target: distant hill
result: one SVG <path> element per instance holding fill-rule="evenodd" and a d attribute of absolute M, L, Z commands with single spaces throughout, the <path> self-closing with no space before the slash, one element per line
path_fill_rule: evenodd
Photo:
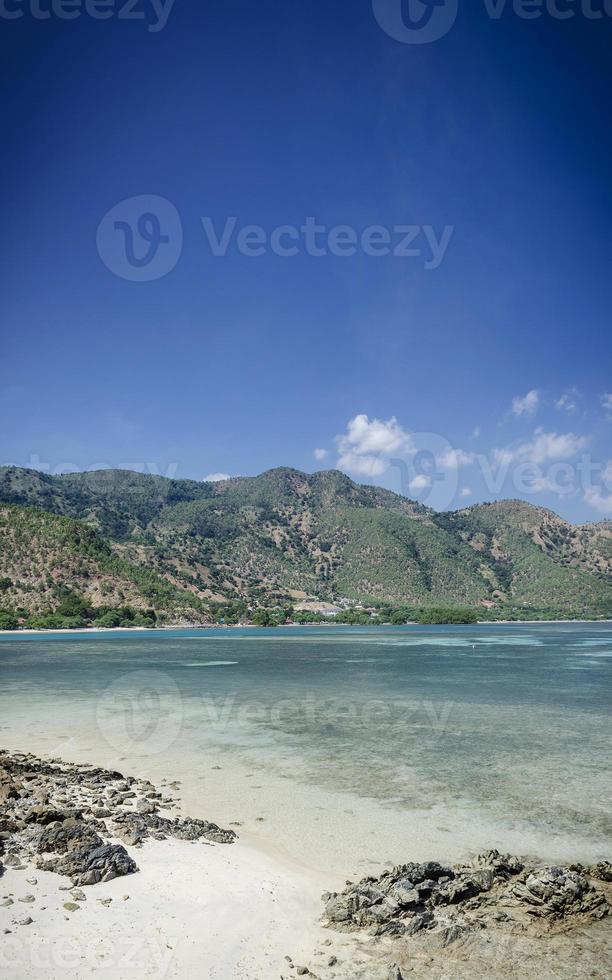
<path fill-rule="evenodd" d="M 154 625 L 158 622 L 184 620 L 191 622 L 206 622 L 209 618 L 205 607 L 196 597 L 175 586 L 149 569 L 122 558 L 96 530 L 83 522 L 20 506 L 0 504 L 0 607 L 26 611 L 30 616 L 41 617 L 62 607 L 70 597 L 79 596 L 102 616 L 113 610 L 123 610 L 123 614 L 102 625 L 119 625 L 125 620 L 127 625 Z M 79 617 L 82 609 L 65 609 L 64 618 Z"/>
<path fill-rule="evenodd" d="M 0 469 L 0 579 L 12 582 L 0 595 L 3 608 L 50 609 L 61 591 L 86 594 L 94 607 L 128 603 L 138 609 L 154 607 L 165 621 L 206 621 L 217 617 L 221 604 L 236 603 L 243 609 L 265 606 L 347 602 L 390 607 L 470 606 L 497 618 L 544 615 L 566 617 L 612 616 L 612 522 L 574 527 L 550 511 L 516 500 L 477 505 L 460 511 L 439 513 L 384 489 L 356 484 L 341 472 L 331 470 L 310 475 L 288 468 L 273 469 L 253 478 L 237 478 L 217 483 L 178 480 L 114 470 L 51 476 L 31 470 L 9 467 Z"/>

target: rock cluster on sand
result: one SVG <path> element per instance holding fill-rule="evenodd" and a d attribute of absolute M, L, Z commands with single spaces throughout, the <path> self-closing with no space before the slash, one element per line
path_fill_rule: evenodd
<path fill-rule="evenodd" d="M 163 839 L 167 837 L 230 843 L 236 838 L 235 833 L 203 820 L 165 816 L 158 811 L 172 805 L 172 799 L 162 796 L 150 782 L 88 765 L 65 764 L 57 760 L 47 762 L 29 754 L 0 752 L 0 876 L 4 865 L 16 868 L 22 867 L 24 862 L 32 862 L 39 868 L 67 876 L 74 886 L 91 885 L 135 872 L 139 869 L 123 844 L 138 846 L 148 837 Z"/>
<path fill-rule="evenodd" d="M 502 923 L 519 924 L 523 927 L 536 921 L 550 928 L 604 917 L 610 911 L 606 894 L 593 880 L 612 882 L 612 867 L 607 861 L 587 870 L 578 864 L 570 867 L 538 867 L 493 850 L 478 856 L 472 864 L 449 867 L 436 862 L 412 863 L 399 866 L 377 878 L 369 877 L 349 886 L 341 893 L 324 894 L 325 913 L 330 925 L 341 930 L 368 929 L 378 936 L 412 936 L 423 931 L 436 931 L 443 946 L 453 942 L 469 930 Z"/>

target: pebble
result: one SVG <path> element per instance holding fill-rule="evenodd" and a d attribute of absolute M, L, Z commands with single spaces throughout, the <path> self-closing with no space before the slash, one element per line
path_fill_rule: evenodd
<path fill-rule="evenodd" d="M 63 904 L 64 909 L 65 909 L 71 912 L 78 910 L 81 907 L 75 902 L 67 902 Z"/>
<path fill-rule="evenodd" d="M 39 880 L 35 877 L 28 877 L 30 878 L 26 878 L 26 882 L 32 885 L 36 885 L 38 881 Z"/>
<path fill-rule="evenodd" d="M 31 917 L 27 917 L 21 920 L 20 921 L 19 919 L 17 924 L 21 926 L 25 926 L 31 924 L 32 924 L 33 921 Z"/>
<path fill-rule="evenodd" d="M 81 902 L 87 900 L 85 893 L 81 889 L 75 888 L 70 893 L 72 897 L 75 901 Z"/>
<path fill-rule="evenodd" d="M 33 895 L 29 894 L 18 898 L 19 901 L 25 903 L 31 903 L 35 901 L 35 897 Z"/>
<path fill-rule="evenodd" d="M 0 903 L 0 907 L 8 907 L 14 904 L 13 899 L 9 898 L 8 898 Z"/>

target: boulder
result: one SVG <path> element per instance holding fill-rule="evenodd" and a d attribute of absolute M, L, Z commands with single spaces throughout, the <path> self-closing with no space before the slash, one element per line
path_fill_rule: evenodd
<path fill-rule="evenodd" d="M 118 877 L 133 873 L 138 870 L 137 865 L 122 845 L 112 844 L 101 844 L 93 848 L 71 850 L 42 864 L 42 868 L 69 877 L 73 885 L 81 887 L 111 880 Z"/>

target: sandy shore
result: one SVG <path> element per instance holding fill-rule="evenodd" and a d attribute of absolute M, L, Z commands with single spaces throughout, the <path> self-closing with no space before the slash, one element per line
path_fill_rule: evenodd
<path fill-rule="evenodd" d="M 312 883 L 240 841 L 230 847 L 178 840 L 148 841 L 137 849 L 130 849 L 140 866 L 138 873 L 86 888 L 87 899 L 74 912 L 64 910 L 64 903 L 71 900 L 65 877 L 35 869 L 17 870 L 8 867 L 0 883 L 2 899 L 13 898 L 14 905 L 0 907 L 0 973 L 5 977 L 63 979 L 67 977 L 107 976 L 116 980 L 138 977 L 157 978 L 264 978 L 278 976 L 286 955 L 310 957 L 319 939 L 320 898 Z M 35 901 L 25 904 L 18 899 L 32 894 Z M 32 924 L 18 926 L 25 917 L 32 917 Z M 105 906 L 99 900 L 111 898 Z"/>
<path fill-rule="evenodd" d="M 0 636 L 27 635 L 114 633 L 132 633 L 145 632 L 156 633 L 181 629 L 206 630 L 214 629 L 219 630 L 256 629 L 267 630 L 269 627 L 260 627 L 253 624 L 231 624 L 225 625 L 212 624 L 178 624 L 153 627 L 115 627 L 111 628 L 91 627 L 72 629 L 41 629 L 21 628 L 13 630 L 2 630 Z M 471 624 L 465 624 L 467 629 L 471 626 L 521 625 L 583 624 L 600 623 L 612 624 L 612 619 L 600 619 L 507 620 L 484 620 Z M 330 620 L 322 623 L 318 622 L 299 624 L 279 624 L 274 630 L 291 629 L 296 625 L 300 627 L 340 627 L 348 625 Z M 431 625 L 409 621 L 404 626 L 414 626 Z M 445 624 L 431 624 L 432 629 Z M 376 628 L 379 624 L 372 624 L 372 628 Z M 393 624 L 380 624 L 387 627 Z"/>
<path fill-rule="evenodd" d="M 461 860 L 494 844 L 501 849 L 548 860 L 552 863 L 579 860 L 594 862 L 610 856 L 601 841 L 577 840 L 575 835 L 501 824 L 497 818 L 469 804 L 436 802 L 427 809 L 393 807 L 376 800 L 297 781 L 260 763 L 242 761 L 224 753 L 186 750 L 141 757 L 129 742 L 121 753 L 100 736 L 100 730 L 80 723 L 78 736 L 65 732 L 61 719 L 28 719 L 28 715 L 0 726 L 0 741 L 8 751 L 31 751 L 42 757 L 59 757 L 71 763 L 99 765 L 149 779 L 156 784 L 177 780 L 180 784 L 180 803 L 176 813 L 210 819 L 236 830 L 242 842 L 267 855 L 272 860 L 314 882 L 319 892 L 341 887 L 346 878 L 374 874 L 408 859 L 452 861 Z"/>
<path fill-rule="evenodd" d="M 305 867 L 270 844 L 267 850 L 244 838 L 231 843 L 180 839 L 171 835 L 160 841 L 150 836 L 128 844 L 128 853 L 137 861 L 138 871 L 76 889 L 67 876 L 36 868 L 34 851 L 15 868 L 13 844 L 7 843 L 0 870 L 0 975 L 23 980 L 79 980 L 93 976 L 115 980 L 178 978 L 193 980 L 281 980 L 304 974 L 318 980 L 401 980 L 436 977 L 455 980 L 503 978 L 552 980 L 605 979 L 612 973 L 612 932 L 609 919 L 582 921 L 570 929 L 556 922 L 554 931 L 521 925 L 511 931 L 495 928 L 496 917 L 488 917 L 486 930 L 471 929 L 448 946 L 438 930 L 403 941 L 387 936 L 375 938 L 371 929 L 347 933 L 322 920 L 321 894 L 336 875 Z M 155 808 L 171 817 L 175 811 L 178 783 L 173 783 L 171 796 L 165 779 Z M 125 785 L 122 777 L 108 770 L 93 798 L 106 798 L 108 785 Z M 71 783 L 73 805 L 82 807 L 84 799 L 78 778 Z M 132 800 L 120 798 L 114 812 L 136 813 Z M 404 860 L 415 858 L 414 840 L 404 840 Z M 137 778 L 130 784 L 142 795 L 151 784 Z M 23 806 L 15 795 L 9 798 L 7 814 Z M 91 800 L 91 778 L 84 796 Z M 26 794 L 32 803 L 32 788 Z"/>
<path fill-rule="evenodd" d="M 207 978 L 213 980 L 256 980 L 281 977 L 285 971 L 309 968 L 314 977 L 327 966 L 326 975 L 352 980 L 373 975 L 367 963 L 372 957 L 370 937 L 341 935 L 321 926 L 323 879 L 242 840 L 218 842 L 203 838 L 188 840 L 169 835 L 160 840 L 150 836 L 128 843 L 128 856 L 136 861 L 138 869 L 105 882 L 77 887 L 66 874 L 39 868 L 40 859 L 26 851 L 10 829 L 0 842 L 0 976 L 53 980 L 96 976 L 122 980 L 141 978 Z M 11 789 L 11 776 L 2 768 L 3 827 L 11 827 L 12 804 L 19 810 L 25 782 L 16 795 Z M 176 783 L 171 796 L 155 804 L 157 814 L 181 820 L 176 813 Z M 104 806 L 106 786 L 125 785 L 117 775 L 108 770 L 96 797 Z M 138 815 L 122 800 L 110 804 L 113 814 Z M 70 791 L 73 806 L 84 806 L 78 778 Z M 105 838 L 112 846 L 122 844 L 110 831 Z M 79 771 L 85 775 L 97 769 L 86 767 Z M 37 798 L 29 795 L 26 809 Z M 41 809 L 54 806 L 47 800 Z M 376 955 L 376 973 L 381 959 Z"/>

